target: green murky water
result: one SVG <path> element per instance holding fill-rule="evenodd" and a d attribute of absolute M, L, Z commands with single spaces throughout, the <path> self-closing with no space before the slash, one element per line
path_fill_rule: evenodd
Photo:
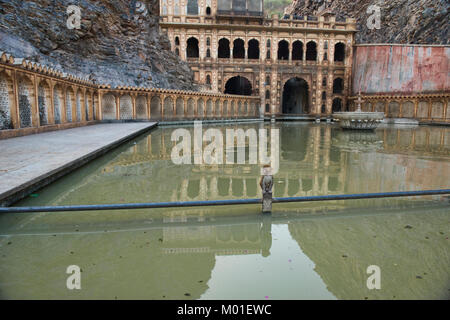
<path fill-rule="evenodd" d="M 450 204 L 448 196 L 418 198 L 366 200 L 274 205 L 272 216 L 262 216 L 258 205 L 211 208 L 195 208 L 97 212 L 10 214 L 0 216 L 0 298 L 7 299 L 270 299 L 450 299 Z M 275 124 L 241 124 L 237 126 L 209 126 L 224 131 L 228 128 L 280 129 L 280 169 L 275 177 L 274 196 L 278 197 L 448 188 L 450 179 L 450 129 L 441 127 L 381 128 L 371 134 L 344 132 L 333 126 L 297 123 Z M 249 164 L 231 165 L 175 165 L 171 160 L 173 127 L 157 129 L 123 146 L 37 192 L 17 205 L 51 205 L 232 199 L 261 197 L 258 185 L 260 166 Z M 81 269 L 81 290 L 67 290 L 68 265 L 78 265 Z M 368 290 L 366 283 L 368 278 L 367 268 L 372 265 L 380 266 L 381 289 Z"/>

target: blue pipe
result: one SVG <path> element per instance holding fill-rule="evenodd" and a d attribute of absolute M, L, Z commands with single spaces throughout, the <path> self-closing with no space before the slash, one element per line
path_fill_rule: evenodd
<path fill-rule="evenodd" d="M 143 209 L 165 208 L 188 207 L 218 206 L 227 205 L 238 205 L 261 204 L 263 200 L 259 199 L 214 200 L 210 201 L 172 202 L 150 203 L 111 204 L 101 205 L 87 205 L 65 206 L 20 207 L 0 207 L 0 213 L 22 213 L 45 212 L 91 211 L 118 210 Z M 273 198 L 273 203 L 305 202 L 320 201 L 329 201 L 346 200 L 403 197 L 450 194 L 450 189 L 442 189 L 440 190 L 408 191 L 404 192 L 372 193 L 341 195 L 312 196 L 304 197 Z"/>

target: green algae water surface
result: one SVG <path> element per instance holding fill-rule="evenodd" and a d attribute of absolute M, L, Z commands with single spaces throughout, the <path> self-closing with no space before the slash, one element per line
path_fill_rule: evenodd
<path fill-rule="evenodd" d="M 356 299 L 450 299 L 450 204 L 448 196 L 414 198 L 275 204 L 272 215 L 261 215 L 259 205 L 223 207 L 24 214 L 0 214 L 0 299 Z M 205 126 L 220 129 L 226 137 L 225 129 L 279 129 L 279 170 L 274 178 L 274 197 L 280 197 L 437 189 L 450 187 L 450 129 L 442 127 L 384 127 L 372 133 L 345 132 L 332 125 L 297 123 L 268 124 L 259 123 Z M 260 164 L 249 164 L 248 153 L 251 146 L 246 146 L 246 163 L 215 165 L 175 164 L 170 157 L 175 143 L 170 140 L 175 127 L 161 127 L 130 142 L 64 177 L 20 202 L 15 206 L 123 203 L 257 198 L 262 196 L 259 188 Z M 73 265 L 80 267 L 80 290 L 68 290 L 66 269 Z M 368 289 L 369 266 L 378 266 L 381 276 L 379 289 Z M 187 130 L 194 135 L 192 126 L 185 126 Z"/>

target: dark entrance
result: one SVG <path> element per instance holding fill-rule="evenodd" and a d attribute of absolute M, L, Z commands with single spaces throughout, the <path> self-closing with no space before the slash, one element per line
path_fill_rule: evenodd
<path fill-rule="evenodd" d="M 282 110 L 282 114 L 307 114 L 309 111 L 309 106 L 308 83 L 303 79 L 295 77 L 289 80 L 285 83 L 283 91 Z"/>
<path fill-rule="evenodd" d="M 199 43 L 197 39 L 192 37 L 187 40 L 187 45 L 186 52 L 187 58 L 198 58 L 199 56 L 199 47 L 198 45 Z"/>
<path fill-rule="evenodd" d="M 250 82 L 247 78 L 239 76 L 237 76 L 228 80 L 225 87 L 225 94 L 242 95 L 251 95 L 252 91 L 252 87 Z"/>

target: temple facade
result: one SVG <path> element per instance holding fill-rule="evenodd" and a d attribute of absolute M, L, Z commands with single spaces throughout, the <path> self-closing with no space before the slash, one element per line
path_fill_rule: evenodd
<path fill-rule="evenodd" d="M 264 12 L 263 0 L 160 0 L 161 30 L 166 32 L 170 40 L 172 49 L 183 60 L 187 61 L 195 74 L 195 80 L 205 90 L 230 94 L 254 96 L 261 99 L 260 114 L 266 116 L 322 116 L 348 109 L 348 98 L 351 92 L 351 82 L 354 38 L 356 30 L 355 19 L 337 21 L 334 16 L 326 15 L 318 17 L 300 16 L 286 16 L 281 19 L 276 15 L 269 17 Z"/>

